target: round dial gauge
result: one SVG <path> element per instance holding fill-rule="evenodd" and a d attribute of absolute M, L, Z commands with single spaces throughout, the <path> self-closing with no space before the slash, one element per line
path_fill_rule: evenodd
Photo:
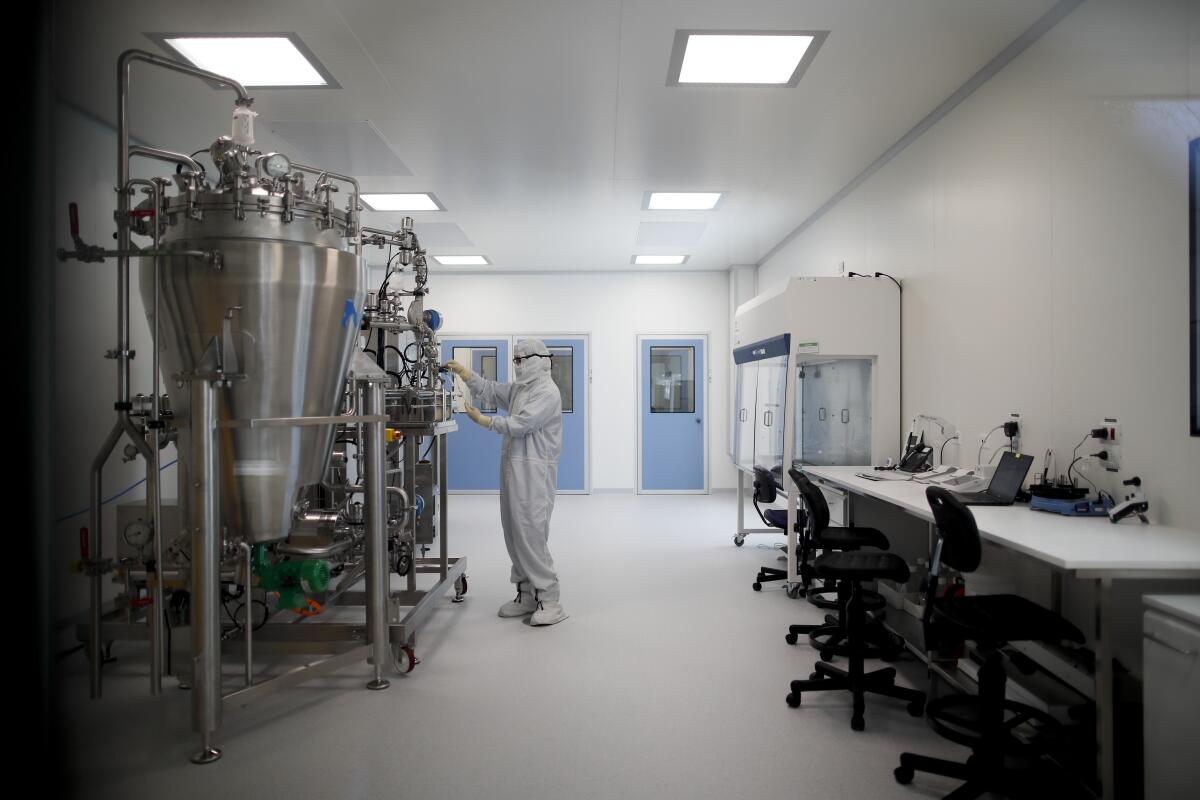
<path fill-rule="evenodd" d="M 138 520 L 127 525 L 123 533 L 124 541 L 131 546 L 140 548 L 147 544 L 152 538 L 152 528 L 150 524 L 142 520 Z"/>
<path fill-rule="evenodd" d="M 291 171 L 291 165 L 289 159 L 281 153 L 271 153 L 265 160 L 264 167 L 267 174 L 276 179 L 284 177 Z"/>

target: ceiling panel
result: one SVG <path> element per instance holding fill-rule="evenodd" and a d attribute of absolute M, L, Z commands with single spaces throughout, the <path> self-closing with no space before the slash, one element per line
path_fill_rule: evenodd
<path fill-rule="evenodd" d="M 157 49 L 145 32 L 295 32 L 344 88 L 255 90 L 260 146 L 318 160 L 346 161 L 370 191 L 433 191 L 448 211 L 413 215 L 418 225 L 453 224 L 500 270 L 628 269 L 643 222 L 705 226 L 685 269 L 724 269 L 733 263 L 753 263 L 1052 6 L 1053 0 L 639 0 L 319 0 L 134 4 L 112 0 L 59 2 L 56 47 L 59 94 L 64 101 L 104 120 L 114 119 L 115 59 L 125 48 Z M 829 29 L 830 35 L 796 89 L 667 88 L 667 66 L 676 29 Z M 145 143 L 192 152 L 229 130 L 230 95 L 186 78 L 140 65 L 134 67 L 133 132 Z M 729 190 L 730 196 L 713 212 L 643 211 L 645 190 Z M 371 214 L 369 224 L 398 224 L 400 215 Z"/>

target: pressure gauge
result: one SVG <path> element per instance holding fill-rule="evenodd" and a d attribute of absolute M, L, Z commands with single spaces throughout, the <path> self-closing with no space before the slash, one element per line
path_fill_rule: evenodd
<path fill-rule="evenodd" d="M 153 533 L 152 526 L 148 523 L 141 520 L 137 520 L 127 525 L 123 532 L 123 536 L 126 543 L 132 547 L 141 548 L 150 542 Z"/>
<path fill-rule="evenodd" d="M 291 170 L 291 165 L 289 159 L 281 153 L 270 153 L 265 160 L 264 165 L 266 173 L 273 178 L 277 179 L 287 176 Z"/>

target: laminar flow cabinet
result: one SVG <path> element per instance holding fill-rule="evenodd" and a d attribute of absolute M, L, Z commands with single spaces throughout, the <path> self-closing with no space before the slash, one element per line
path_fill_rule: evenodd
<path fill-rule="evenodd" d="M 780 291 L 762 294 L 738 308 L 734 322 L 734 358 L 736 374 L 732 456 L 738 471 L 738 525 L 734 540 L 740 546 L 748 533 L 780 533 L 774 528 L 746 528 L 744 518 L 747 494 L 752 494 L 755 467 L 769 469 L 788 496 L 788 541 L 795 543 L 796 498 L 785 473 L 789 466 L 865 465 L 880 462 L 900 449 L 900 303 L 897 285 L 882 278 L 794 278 Z M 789 588 L 799 582 L 793 546 L 788 547 Z M 829 498 L 833 517 L 839 518 L 839 498 Z"/>

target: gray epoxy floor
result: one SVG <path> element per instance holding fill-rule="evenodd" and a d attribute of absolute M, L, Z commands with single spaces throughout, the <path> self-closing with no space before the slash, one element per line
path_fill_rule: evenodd
<path fill-rule="evenodd" d="M 198 742 L 190 732 L 188 695 L 168 677 L 165 696 L 150 698 L 142 647 L 117 643 L 102 700 L 87 700 L 86 661 L 76 654 L 62 664 L 69 779 L 76 795 L 92 797 L 490 798 L 690 798 L 773 797 L 938 798 L 955 783 L 921 774 L 911 787 L 898 786 L 890 774 L 902 749 L 962 760 L 966 752 L 940 738 L 895 700 L 868 698 L 866 732 L 850 730 L 848 694 L 810 694 L 796 711 L 784 705 L 790 679 L 807 676 L 817 655 L 804 643 L 791 648 L 782 639 L 789 623 L 819 620 L 820 611 L 775 589 L 756 594 L 749 588 L 758 563 L 774 564 L 777 553 L 759 546 L 782 539 L 752 535 L 743 549 L 733 547 L 734 496 L 719 493 L 692 497 L 607 494 L 559 497 L 551 537 L 570 620 L 541 630 L 494 614 L 512 594 L 494 496 L 451 496 L 451 551 L 469 557 L 470 588 L 467 603 L 440 607 L 418 639 L 419 667 L 381 693 L 363 689 L 370 668 L 365 664 L 226 712 L 218 742 L 225 754 L 218 763 L 197 768 L 186 760 Z M 902 678 L 923 682 L 923 671 L 910 659 L 901 664 Z M 228 686 L 240 685 L 240 665 L 229 663 Z"/>

